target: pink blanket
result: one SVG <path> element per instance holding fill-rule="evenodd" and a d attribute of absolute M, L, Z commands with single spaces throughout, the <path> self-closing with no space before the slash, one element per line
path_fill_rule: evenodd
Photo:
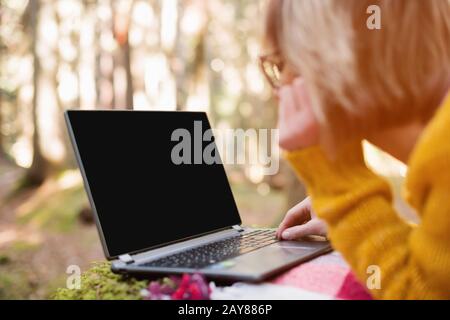
<path fill-rule="evenodd" d="M 371 296 L 365 287 L 355 278 L 348 265 L 338 253 L 334 252 L 317 258 L 293 268 L 272 280 L 271 283 L 295 287 L 308 291 L 325 295 L 331 298 L 340 299 L 365 300 L 371 299 Z"/>

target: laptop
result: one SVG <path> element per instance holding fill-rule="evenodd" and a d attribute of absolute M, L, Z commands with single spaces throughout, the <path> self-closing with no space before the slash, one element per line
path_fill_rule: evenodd
<path fill-rule="evenodd" d="M 123 274 L 154 276 L 169 274 L 200 273 L 211 279 L 258 282 L 300 263 L 332 250 L 328 241 L 313 240 L 295 241 L 277 241 L 274 229 L 259 229 L 242 226 L 240 216 L 222 163 L 207 164 L 200 161 L 174 162 L 172 153 L 179 142 L 173 136 L 177 129 L 194 137 L 200 124 L 203 133 L 211 127 L 205 112 L 89 110 L 69 110 L 64 113 L 70 137 L 83 179 L 106 258 L 111 261 L 112 272 Z M 200 142 L 200 148 L 215 142 L 214 137 L 208 142 Z M 181 156 L 194 156 L 194 151 L 184 150 L 186 154 Z M 199 147 L 194 140 L 192 149 Z"/>

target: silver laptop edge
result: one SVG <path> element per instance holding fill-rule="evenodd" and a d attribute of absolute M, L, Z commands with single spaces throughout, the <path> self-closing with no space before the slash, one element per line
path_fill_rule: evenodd
<path fill-rule="evenodd" d="M 232 228 L 216 232 L 206 235 L 164 246 L 159 248 L 153 249 L 140 253 L 132 255 L 127 254 L 119 256 L 120 257 L 112 262 L 115 267 L 122 267 L 131 263 L 138 264 L 144 263 L 154 259 L 183 251 L 213 242 L 218 241 L 235 236 L 247 230 L 239 226 L 235 226 Z"/>

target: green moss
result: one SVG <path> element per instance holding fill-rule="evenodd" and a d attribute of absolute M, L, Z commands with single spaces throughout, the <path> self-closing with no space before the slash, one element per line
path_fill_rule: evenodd
<path fill-rule="evenodd" d="M 17 255 L 18 254 L 29 252 L 35 250 L 39 248 L 39 245 L 22 240 L 17 240 L 11 244 L 11 246 L 8 250 L 8 251 Z"/>
<path fill-rule="evenodd" d="M 10 300 L 21 299 L 28 296 L 32 293 L 33 288 L 28 279 L 25 272 L 21 270 L 18 270 L 14 272 L 4 272 L 4 268 L 0 268 L 0 300 Z"/>
<path fill-rule="evenodd" d="M 9 256 L 4 254 L 0 254 L 0 265 L 5 265 L 9 263 L 10 263 L 11 260 Z"/>
<path fill-rule="evenodd" d="M 94 263 L 93 267 L 81 275 L 81 289 L 58 288 L 52 298 L 59 300 L 132 300 L 142 299 L 140 291 L 148 286 L 148 281 L 139 281 L 133 278 L 128 278 L 112 273 L 110 269 L 110 263 L 106 262 L 100 262 L 98 263 Z"/>
<path fill-rule="evenodd" d="M 76 224 L 77 218 L 80 211 L 87 203 L 87 199 L 82 185 L 64 190 L 60 190 L 47 198 L 40 199 L 35 207 L 20 218 L 20 222 L 26 224 L 31 223 L 50 230 L 61 232 L 66 232 L 71 230 Z"/>

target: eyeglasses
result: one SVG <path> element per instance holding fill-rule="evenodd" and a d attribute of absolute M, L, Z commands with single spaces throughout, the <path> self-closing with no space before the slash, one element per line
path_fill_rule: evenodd
<path fill-rule="evenodd" d="M 259 57 L 260 67 L 262 72 L 272 88 L 275 89 L 279 89 L 281 86 L 281 76 L 283 68 L 283 64 L 276 53 L 271 53 L 273 54 L 262 55 Z"/>

